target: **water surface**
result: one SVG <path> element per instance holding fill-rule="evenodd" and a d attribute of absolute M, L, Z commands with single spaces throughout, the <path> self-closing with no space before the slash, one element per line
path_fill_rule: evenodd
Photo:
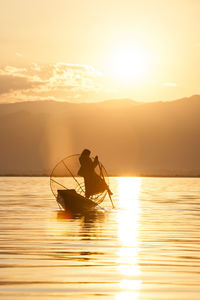
<path fill-rule="evenodd" d="M 200 289 L 200 178 L 111 178 L 110 183 L 114 194 L 113 198 L 116 208 L 112 210 L 108 198 L 103 205 L 106 209 L 106 213 L 100 212 L 84 217 L 78 216 L 74 218 L 69 214 L 60 211 L 49 187 L 49 179 L 38 177 L 0 177 L 0 263 L 1 267 L 0 280 L 0 299 L 77 299 L 154 300 L 173 299 L 188 300 L 199 299 Z"/>

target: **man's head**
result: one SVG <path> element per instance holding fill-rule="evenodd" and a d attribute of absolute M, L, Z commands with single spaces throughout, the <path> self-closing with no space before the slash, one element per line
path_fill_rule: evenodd
<path fill-rule="evenodd" d="M 89 156 L 91 152 L 89 149 L 84 149 L 81 155 Z"/>

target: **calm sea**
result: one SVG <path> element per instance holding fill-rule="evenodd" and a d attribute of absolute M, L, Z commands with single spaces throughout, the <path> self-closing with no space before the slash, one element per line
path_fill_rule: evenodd
<path fill-rule="evenodd" d="M 116 208 L 112 210 L 108 199 L 101 205 L 107 209 L 104 213 L 100 211 L 87 217 L 79 217 L 73 218 L 69 214 L 60 211 L 49 187 L 49 178 L 11 177 L 0 177 L 0 264 L 1 268 L 0 279 L 0 298 L 4 300 L 11 299 L 34 300 L 45 299 L 83 299 L 149 300 L 156 300 L 173 299 L 187 300 L 200 299 L 200 178 L 110 178 L 111 189 L 114 193 L 113 198 Z"/>

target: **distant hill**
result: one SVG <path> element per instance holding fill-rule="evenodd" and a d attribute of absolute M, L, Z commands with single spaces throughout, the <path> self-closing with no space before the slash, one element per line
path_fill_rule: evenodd
<path fill-rule="evenodd" d="M 50 101 L 27 102 L 11 104 L 0 104 L 0 139 L 1 143 L 0 154 L 0 175 L 48 175 L 56 163 L 64 157 L 74 153 L 79 153 L 85 148 L 91 149 L 94 155 L 98 154 L 100 159 L 112 175 L 125 175 L 196 176 L 200 175 L 200 95 L 169 102 L 139 103 L 127 99 L 121 100 L 113 100 L 97 103 L 79 103 L 75 104 Z"/>

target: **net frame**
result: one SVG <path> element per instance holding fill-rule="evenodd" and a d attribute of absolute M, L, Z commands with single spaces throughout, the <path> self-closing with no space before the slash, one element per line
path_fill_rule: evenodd
<path fill-rule="evenodd" d="M 72 188 L 63 184 L 64 178 L 73 178 L 74 187 L 73 188 L 78 194 L 84 196 L 86 199 L 85 194 L 85 186 L 83 177 L 82 177 L 78 175 L 73 174 L 73 170 L 70 170 L 70 168 L 67 163 L 69 161 L 80 157 L 80 154 L 74 154 L 64 158 L 57 163 L 53 169 L 50 175 L 50 187 L 52 192 L 56 199 L 57 201 L 58 188 L 54 187 L 57 186 L 61 189 L 68 190 Z M 108 187 L 109 185 L 109 178 L 106 170 L 102 163 L 99 160 L 98 164 L 95 169 L 95 171 L 106 183 Z M 106 189 L 105 191 L 98 194 L 93 195 L 88 198 L 89 199 L 93 201 L 97 204 L 98 204 L 102 203 L 106 196 L 108 192 Z M 67 175 L 67 171 L 71 176 L 60 176 L 53 176 L 55 175 L 57 170 L 62 164 L 63 167 L 66 171 L 66 175 Z M 90 157 L 93 159 L 94 161 L 94 157 Z M 63 180 L 60 179 L 62 178 Z"/>

